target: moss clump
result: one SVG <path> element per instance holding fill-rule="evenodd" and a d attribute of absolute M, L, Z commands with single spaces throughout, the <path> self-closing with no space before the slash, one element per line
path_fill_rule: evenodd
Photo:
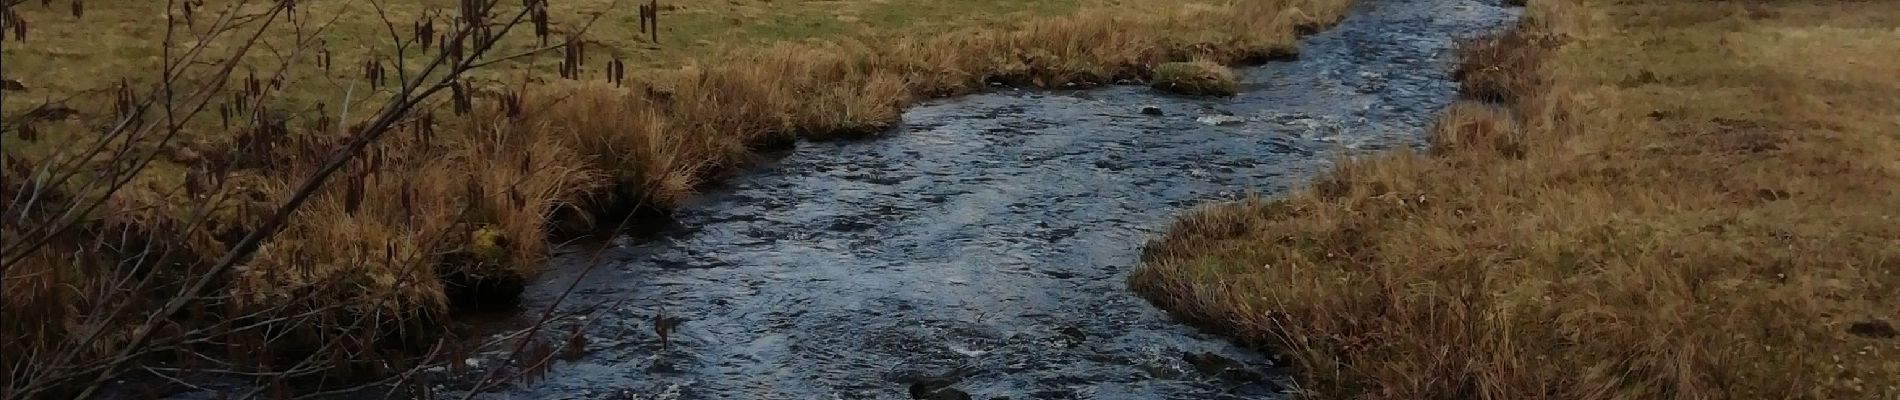
<path fill-rule="evenodd" d="M 483 265 L 500 265 L 504 264 L 508 256 L 505 240 L 505 234 L 500 229 L 489 226 L 484 226 L 471 232 L 469 251 L 475 261 Z"/>
<path fill-rule="evenodd" d="M 443 283 L 444 295 L 457 308 L 479 310 L 503 309 L 514 305 L 525 288 L 526 277 L 510 267 L 512 256 L 507 235 L 503 230 L 493 226 L 481 226 L 470 232 L 470 241 L 461 256 L 466 258 L 451 257 L 450 261 L 438 267 Z"/>
<path fill-rule="evenodd" d="M 1178 94 L 1198 95 L 1230 96 L 1238 93 L 1239 85 L 1232 69 L 1218 63 L 1206 60 L 1198 60 L 1191 62 L 1175 62 L 1160 64 L 1156 69 L 1150 85 L 1154 88 Z"/>

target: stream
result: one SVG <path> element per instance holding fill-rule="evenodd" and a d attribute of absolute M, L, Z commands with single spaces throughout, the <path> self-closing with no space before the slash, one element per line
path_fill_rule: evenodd
<path fill-rule="evenodd" d="M 1231 99 L 1175 97 L 1134 85 L 1072 91 L 1009 90 L 927 102 L 905 112 L 905 123 L 882 138 L 805 144 L 704 194 L 676 215 L 677 225 L 651 237 L 616 239 L 562 307 L 590 313 L 585 351 L 534 383 L 510 382 L 482 398 L 904 399 L 920 388 L 951 399 L 964 392 L 977 399 L 1180 399 L 1277 398 L 1285 389 L 1285 374 L 1259 353 L 1181 324 L 1128 290 L 1125 282 L 1145 241 L 1161 233 L 1176 215 L 1205 201 L 1282 193 L 1325 170 L 1342 154 L 1423 146 L 1421 131 L 1457 91 L 1448 74 L 1454 40 L 1500 27 L 1519 13 L 1492 0 L 1358 0 L 1351 17 L 1333 29 L 1307 37 L 1300 58 L 1242 70 L 1244 91 Z M 545 308 L 582 272 L 593 251 L 577 248 L 562 256 L 522 296 L 525 311 Z M 653 326 L 660 310 L 680 322 L 663 345 Z M 516 328 L 532 318 L 524 312 L 485 324 Z"/>

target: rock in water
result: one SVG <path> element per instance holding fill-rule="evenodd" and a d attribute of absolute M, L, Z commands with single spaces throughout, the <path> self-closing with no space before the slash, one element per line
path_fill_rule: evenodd
<path fill-rule="evenodd" d="M 920 400 L 931 399 L 938 399 L 937 393 L 946 390 L 956 390 L 948 388 L 960 381 L 953 378 L 931 378 L 921 379 L 911 384 L 907 390 L 911 398 Z"/>
<path fill-rule="evenodd" d="M 965 392 L 954 388 L 945 388 L 937 391 L 925 399 L 929 400 L 973 400 L 972 396 Z"/>
<path fill-rule="evenodd" d="M 971 400 L 972 398 L 969 394 L 961 390 L 949 387 L 958 381 L 950 379 L 925 379 L 911 384 L 908 390 L 911 398 L 917 400 Z"/>
<path fill-rule="evenodd" d="M 1209 352 L 1197 353 L 1199 354 L 1190 353 L 1183 356 L 1184 361 L 1186 361 L 1201 373 L 1217 377 L 1223 379 L 1245 381 L 1252 381 L 1264 378 L 1262 374 L 1250 369 L 1241 362 Z"/>
<path fill-rule="evenodd" d="M 1082 345 L 1087 339 L 1086 333 L 1077 327 L 1071 326 L 1058 330 L 1060 340 L 1066 348 L 1073 348 Z"/>
<path fill-rule="evenodd" d="M 1165 113 L 1157 106 L 1150 105 L 1142 107 L 1141 114 L 1153 116 L 1161 116 Z"/>

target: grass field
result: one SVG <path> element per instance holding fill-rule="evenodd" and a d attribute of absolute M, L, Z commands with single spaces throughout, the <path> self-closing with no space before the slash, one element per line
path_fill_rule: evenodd
<path fill-rule="evenodd" d="M 977 0 L 721 1 L 662 7 L 660 45 L 639 41 L 633 4 L 551 1 L 554 37 L 604 11 L 587 36 L 590 57 L 575 81 L 556 75 L 560 54 L 511 60 L 473 74 L 472 112 L 455 116 L 447 98 L 431 102 L 320 191 L 245 263 L 214 280 L 218 313 L 284 311 L 292 315 L 253 326 L 303 339 L 347 339 L 359 352 L 375 346 L 361 337 L 429 335 L 458 294 L 492 298 L 506 293 L 466 293 L 481 285 L 510 286 L 537 275 L 554 235 L 610 226 L 633 207 L 671 211 L 703 183 L 754 159 L 756 151 L 797 140 L 873 136 L 894 125 L 912 100 L 976 92 L 996 84 L 1062 87 L 1149 81 L 1160 64 L 1196 60 L 1219 65 L 1253 62 L 1297 53 L 1296 35 L 1337 21 L 1346 10 L 1346 0 L 995 1 Z M 39 351 L 98 328 L 90 317 L 122 304 L 138 306 L 150 300 L 116 291 L 109 285 L 137 277 L 169 290 L 215 260 L 289 197 L 300 180 L 318 170 L 352 133 L 324 127 L 348 93 L 368 105 L 391 89 L 364 83 L 360 61 L 392 60 L 384 26 L 366 0 L 299 2 L 300 17 L 329 24 L 321 33 L 274 28 L 263 35 L 267 47 L 242 61 L 261 70 L 289 64 L 282 86 L 260 85 L 265 108 L 226 128 L 216 116 L 183 122 L 185 131 L 172 143 L 129 143 L 126 148 L 162 156 L 78 228 L 5 269 L 2 342 L 14 372 L 36 370 Z M 56 1 L 51 9 L 30 1 L 16 8 L 33 27 L 27 40 L 6 42 L 4 75 L 29 89 L 6 92 L 5 110 L 12 119 L 37 102 L 71 96 L 76 116 L 41 122 L 38 142 L 13 134 L 4 137 L 9 196 L 30 186 L 15 172 L 63 162 L 61 152 L 104 139 L 92 134 L 113 117 L 112 93 L 122 76 L 134 84 L 151 78 L 166 20 L 155 2 L 89 2 L 77 21 Z M 424 1 L 387 7 L 397 36 L 406 36 L 425 8 L 453 3 Z M 283 57 L 295 37 L 321 38 L 331 70 L 305 58 Z M 134 265 L 148 255 L 120 242 L 174 249 L 183 256 L 155 272 Z M 9 210 L 2 230 L 13 239 L 35 226 L 22 222 L 50 210 Z M 616 54 L 634 67 L 626 85 L 609 84 L 599 71 Z M 497 55 L 538 47 L 534 35 L 503 36 Z M 124 326 L 106 326 L 104 339 L 81 352 L 111 351 Z M 208 216 L 205 229 L 186 228 L 199 211 Z M 207 180 L 225 184 L 206 194 L 193 188 Z M 298 344 L 274 341 L 273 348 L 294 351 Z M 59 194 L 86 188 L 57 187 L 45 192 Z M 204 176 L 229 166 L 229 176 Z M 173 25 L 197 26 L 178 15 Z"/>
<path fill-rule="evenodd" d="M 1433 129 L 1431 154 L 1405 153 L 1349 160 L 1311 186 L 1287 197 L 1208 206 L 1183 217 L 1166 236 L 1150 244 L 1132 286 L 1167 309 L 1275 351 L 1300 369 L 1301 388 L 1320 399 L 1900 399 L 1900 250 L 1900 3 L 1844 1 L 1679 1 L 1531 0 L 1527 19 L 1514 32 L 1466 46 L 1460 72 L 1469 101 L 1451 106 Z"/>
<path fill-rule="evenodd" d="M 619 58 L 633 66 L 635 76 L 654 75 L 682 65 L 711 63 L 780 42 L 829 41 L 943 33 L 954 29 L 1003 28 L 1028 19 L 1070 14 L 1083 8 L 1106 9 L 1125 7 L 1120 0 L 1050 0 L 1028 1 L 972 0 L 940 1 L 918 0 L 755 0 L 662 2 L 662 31 L 656 44 L 640 31 L 637 7 L 645 2 L 630 0 L 570 0 L 549 2 L 556 34 L 583 28 L 593 58 L 582 66 L 582 76 L 599 80 L 608 59 Z M 0 49 L 7 62 L 5 77 L 26 84 L 28 91 L 9 93 L 1 107 L 14 115 L 42 102 L 75 98 L 80 104 L 90 100 L 83 94 L 110 91 L 124 78 L 149 83 L 161 61 L 166 1 L 105 0 L 84 2 L 85 11 L 76 18 L 65 4 L 27 3 L 15 8 L 32 28 L 27 40 L 6 42 Z M 299 6 L 322 41 L 291 62 L 312 65 L 327 52 L 331 68 L 301 67 L 290 71 L 272 106 L 285 112 L 310 114 L 317 103 L 328 103 L 332 113 L 354 83 L 366 94 L 361 65 L 373 59 L 389 64 L 397 50 L 373 0 L 323 0 Z M 504 86 L 525 79 L 540 81 L 558 80 L 559 51 L 545 51 L 541 57 L 526 57 L 481 71 L 475 77 L 491 86 Z M 446 21 L 457 2 L 452 0 L 426 0 L 387 4 L 388 18 L 403 35 L 419 20 Z M 253 53 L 246 68 L 267 75 L 283 62 L 277 56 L 295 48 L 295 31 L 290 24 L 278 24 L 265 38 L 273 51 Z M 530 34 L 510 35 L 497 54 L 520 54 L 545 46 Z M 207 14 L 239 1 L 225 0 L 198 6 L 199 19 L 184 24 L 181 11 L 172 11 L 180 27 L 209 25 Z M 428 53 L 411 49 L 405 59 L 414 64 Z M 9 141 L 7 145 L 29 148 L 40 144 Z M 261 8 L 269 2 L 247 1 L 248 8 Z M 98 112 L 97 107 L 75 107 L 80 111 Z M 216 129 L 204 129 L 202 135 L 219 135 Z"/>

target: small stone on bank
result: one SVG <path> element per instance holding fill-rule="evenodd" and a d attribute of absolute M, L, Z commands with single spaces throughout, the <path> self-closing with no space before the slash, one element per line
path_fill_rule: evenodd
<path fill-rule="evenodd" d="M 1846 332 L 1854 335 L 1867 338 L 1882 339 L 1890 339 L 1900 335 L 1900 331 L 1887 322 L 1875 319 L 1851 323 Z"/>

